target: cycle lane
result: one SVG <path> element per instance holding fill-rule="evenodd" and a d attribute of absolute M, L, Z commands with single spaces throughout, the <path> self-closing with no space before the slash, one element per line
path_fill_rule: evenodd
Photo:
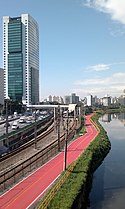
<path fill-rule="evenodd" d="M 1 196 L 0 207 L 1 209 L 5 208 L 12 209 L 12 208 L 21 209 L 27 208 L 33 203 L 41 197 L 60 174 L 63 170 L 64 153 L 62 152 L 48 162 L 36 171 L 31 175 L 15 186 L 7 192 Z M 91 123 L 89 120 L 89 115 L 86 119 L 86 125 L 87 133 L 83 136 L 80 137 L 73 142 L 68 146 L 67 157 L 67 166 L 72 162 L 78 158 L 78 157 L 84 150 L 95 137 L 97 134 L 97 132 L 95 128 Z"/>

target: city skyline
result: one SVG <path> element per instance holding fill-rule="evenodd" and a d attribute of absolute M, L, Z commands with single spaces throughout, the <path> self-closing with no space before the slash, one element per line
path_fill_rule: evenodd
<path fill-rule="evenodd" d="M 21 14 L 26 13 L 30 14 L 37 22 L 39 26 L 40 42 L 40 101 L 50 95 L 59 95 L 63 96 L 74 92 L 82 98 L 88 94 L 97 95 L 98 97 L 102 97 L 106 94 L 114 96 L 120 96 L 125 88 L 125 60 L 124 56 L 125 44 L 125 2 L 122 0 L 114 0 L 103 1 L 91 0 L 87 1 L 83 0 L 40 0 L 29 2 L 27 0 L 19 2 L 12 0 L 11 2 L 0 0 L 0 26 L 1 30 L 0 43 L 2 47 L 2 16 L 10 16 L 15 17 Z M 3 68 L 2 55 L 2 48 L 1 46 L 0 55 L 0 67 Z"/>

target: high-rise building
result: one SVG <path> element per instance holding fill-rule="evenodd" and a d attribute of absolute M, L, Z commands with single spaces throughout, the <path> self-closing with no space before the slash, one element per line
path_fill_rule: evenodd
<path fill-rule="evenodd" d="M 107 95 L 104 95 L 106 96 L 102 98 L 102 102 L 103 106 L 110 106 L 111 104 L 111 97 Z"/>
<path fill-rule="evenodd" d="M 92 102 L 92 98 L 93 98 L 91 94 L 90 94 L 88 95 L 87 96 L 87 106 L 92 106 L 93 105 Z"/>
<path fill-rule="evenodd" d="M 78 104 L 79 102 L 79 97 L 78 95 L 77 97 L 75 93 L 72 93 L 72 94 L 68 96 L 69 95 L 65 96 L 64 95 L 65 104 Z"/>
<path fill-rule="evenodd" d="M 25 104 L 37 104 L 39 101 L 39 31 L 37 22 L 28 14 L 23 14 L 19 17 L 14 17 L 12 18 L 8 16 L 4 16 L 3 19 L 3 56 L 4 78 L 4 98 L 10 97 L 13 100 L 21 101 Z"/>

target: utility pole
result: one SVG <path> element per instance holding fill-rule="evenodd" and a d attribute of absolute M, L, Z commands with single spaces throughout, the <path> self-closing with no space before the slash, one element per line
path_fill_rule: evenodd
<path fill-rule="evenodd" d="M 36 117 L 36 108 L 35 111 L 35 126 L 34 135 L 35 141 L 34 139 L 35 145 L 35 149 L 37 149 L 37 130 Z"/>
<path fill-rule="evenodd" d="M 76 119 L 76 109 L 74 107 L 74 124 L 75 136 L 76 134 L 76 127 L 77 125 L 76 122 L 77 124 Z"/>
<path fill-rule="evenodd" d="M 56 108 L 54 106 L 54 134 L 56 134 Z"/>
<path fill-rule="evenodd" d="M 79 107 L 79 124 L 81 127 L 81 107 Z"/>
<path fill-rule="evenodd" d="M 68 136 L 68 132 L 69 126 L 68 128 L 69 124 L 69 119 L 68 110 L 67 112 L 67 117 L 65 127 L 65 141 L 64 154 L 64 170 L 66 170 L 67 166 L 67 144 Z"/>
<path fill-rule="evenodd" d="M 9 149 L 9 145 L 8 132 L 8 103 L 10 100 L 9 96 L 8 98 L 5 99 L 6 105 L 5 107 L 6 111 L 6 140 L 7 146 Z"/>
<path fill-rule="evenodd" d="M 58 151 L 60 151 L 60 106 L 58 105 L 57 118 L 57 125 L 58 133 L 57 131 L 58 137 Z"/>

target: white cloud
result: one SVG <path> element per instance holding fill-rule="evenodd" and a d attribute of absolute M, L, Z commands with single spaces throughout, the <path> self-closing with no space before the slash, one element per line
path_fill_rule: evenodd
<path fill-rule="evenodd" d="M 78 86 L 78 87 L 73 90 L 78 94 L 80 93 L 81 95 L 82 96 L 86 94 L 91 93 L 91 94 L 103 97 L 106 94 L 108 94 L 112 96 L 120 96 L 125 88 L 125 73 L 124 73 L 118 72 L 120 73 L 116 73 L 109 77 L 103 78 L 98 78 L 88 79 L 80 80 L 75 82 L 75 85 Z"/>
<path fill-rule="evenodd" d="M 104 81 L 100 79 L 87 79 L 85 80 L 80 80 L 75 82 L 75 85 L 83 85 L 85 86 L 88 85 L 86 86 L 91 85 L 99 85 L 104 83 Z"/>
<path fill-rule="evenodd" d="M 98 65 L 88 66 L 87 68 L 87 72 L 88 70 L 91 71 L 102 71 L 109 70 L 110 69 L 110 65 L 102 64 L 96 64 Z"/>
<path fill-rule="evenodd" d="M 83 5 L 91 8 L 97 9 L 97 10 L 102 12 L 107 13 L 111 16 L 111 19 L 119 22 L 123 24 L 125 24 L 125 0 L 83 0 Z"/>
<path fill-rule="evenodd" d="M 117 65 L 125 65 L 125 62 L 119 62 L 117 63 L 105 64 L 101 64 L 93 65 L 86 67 L 85 71 L 87 72 L 90 71 L 97 71 L 95 72 L 110 70 L 112 66 Z"/>

